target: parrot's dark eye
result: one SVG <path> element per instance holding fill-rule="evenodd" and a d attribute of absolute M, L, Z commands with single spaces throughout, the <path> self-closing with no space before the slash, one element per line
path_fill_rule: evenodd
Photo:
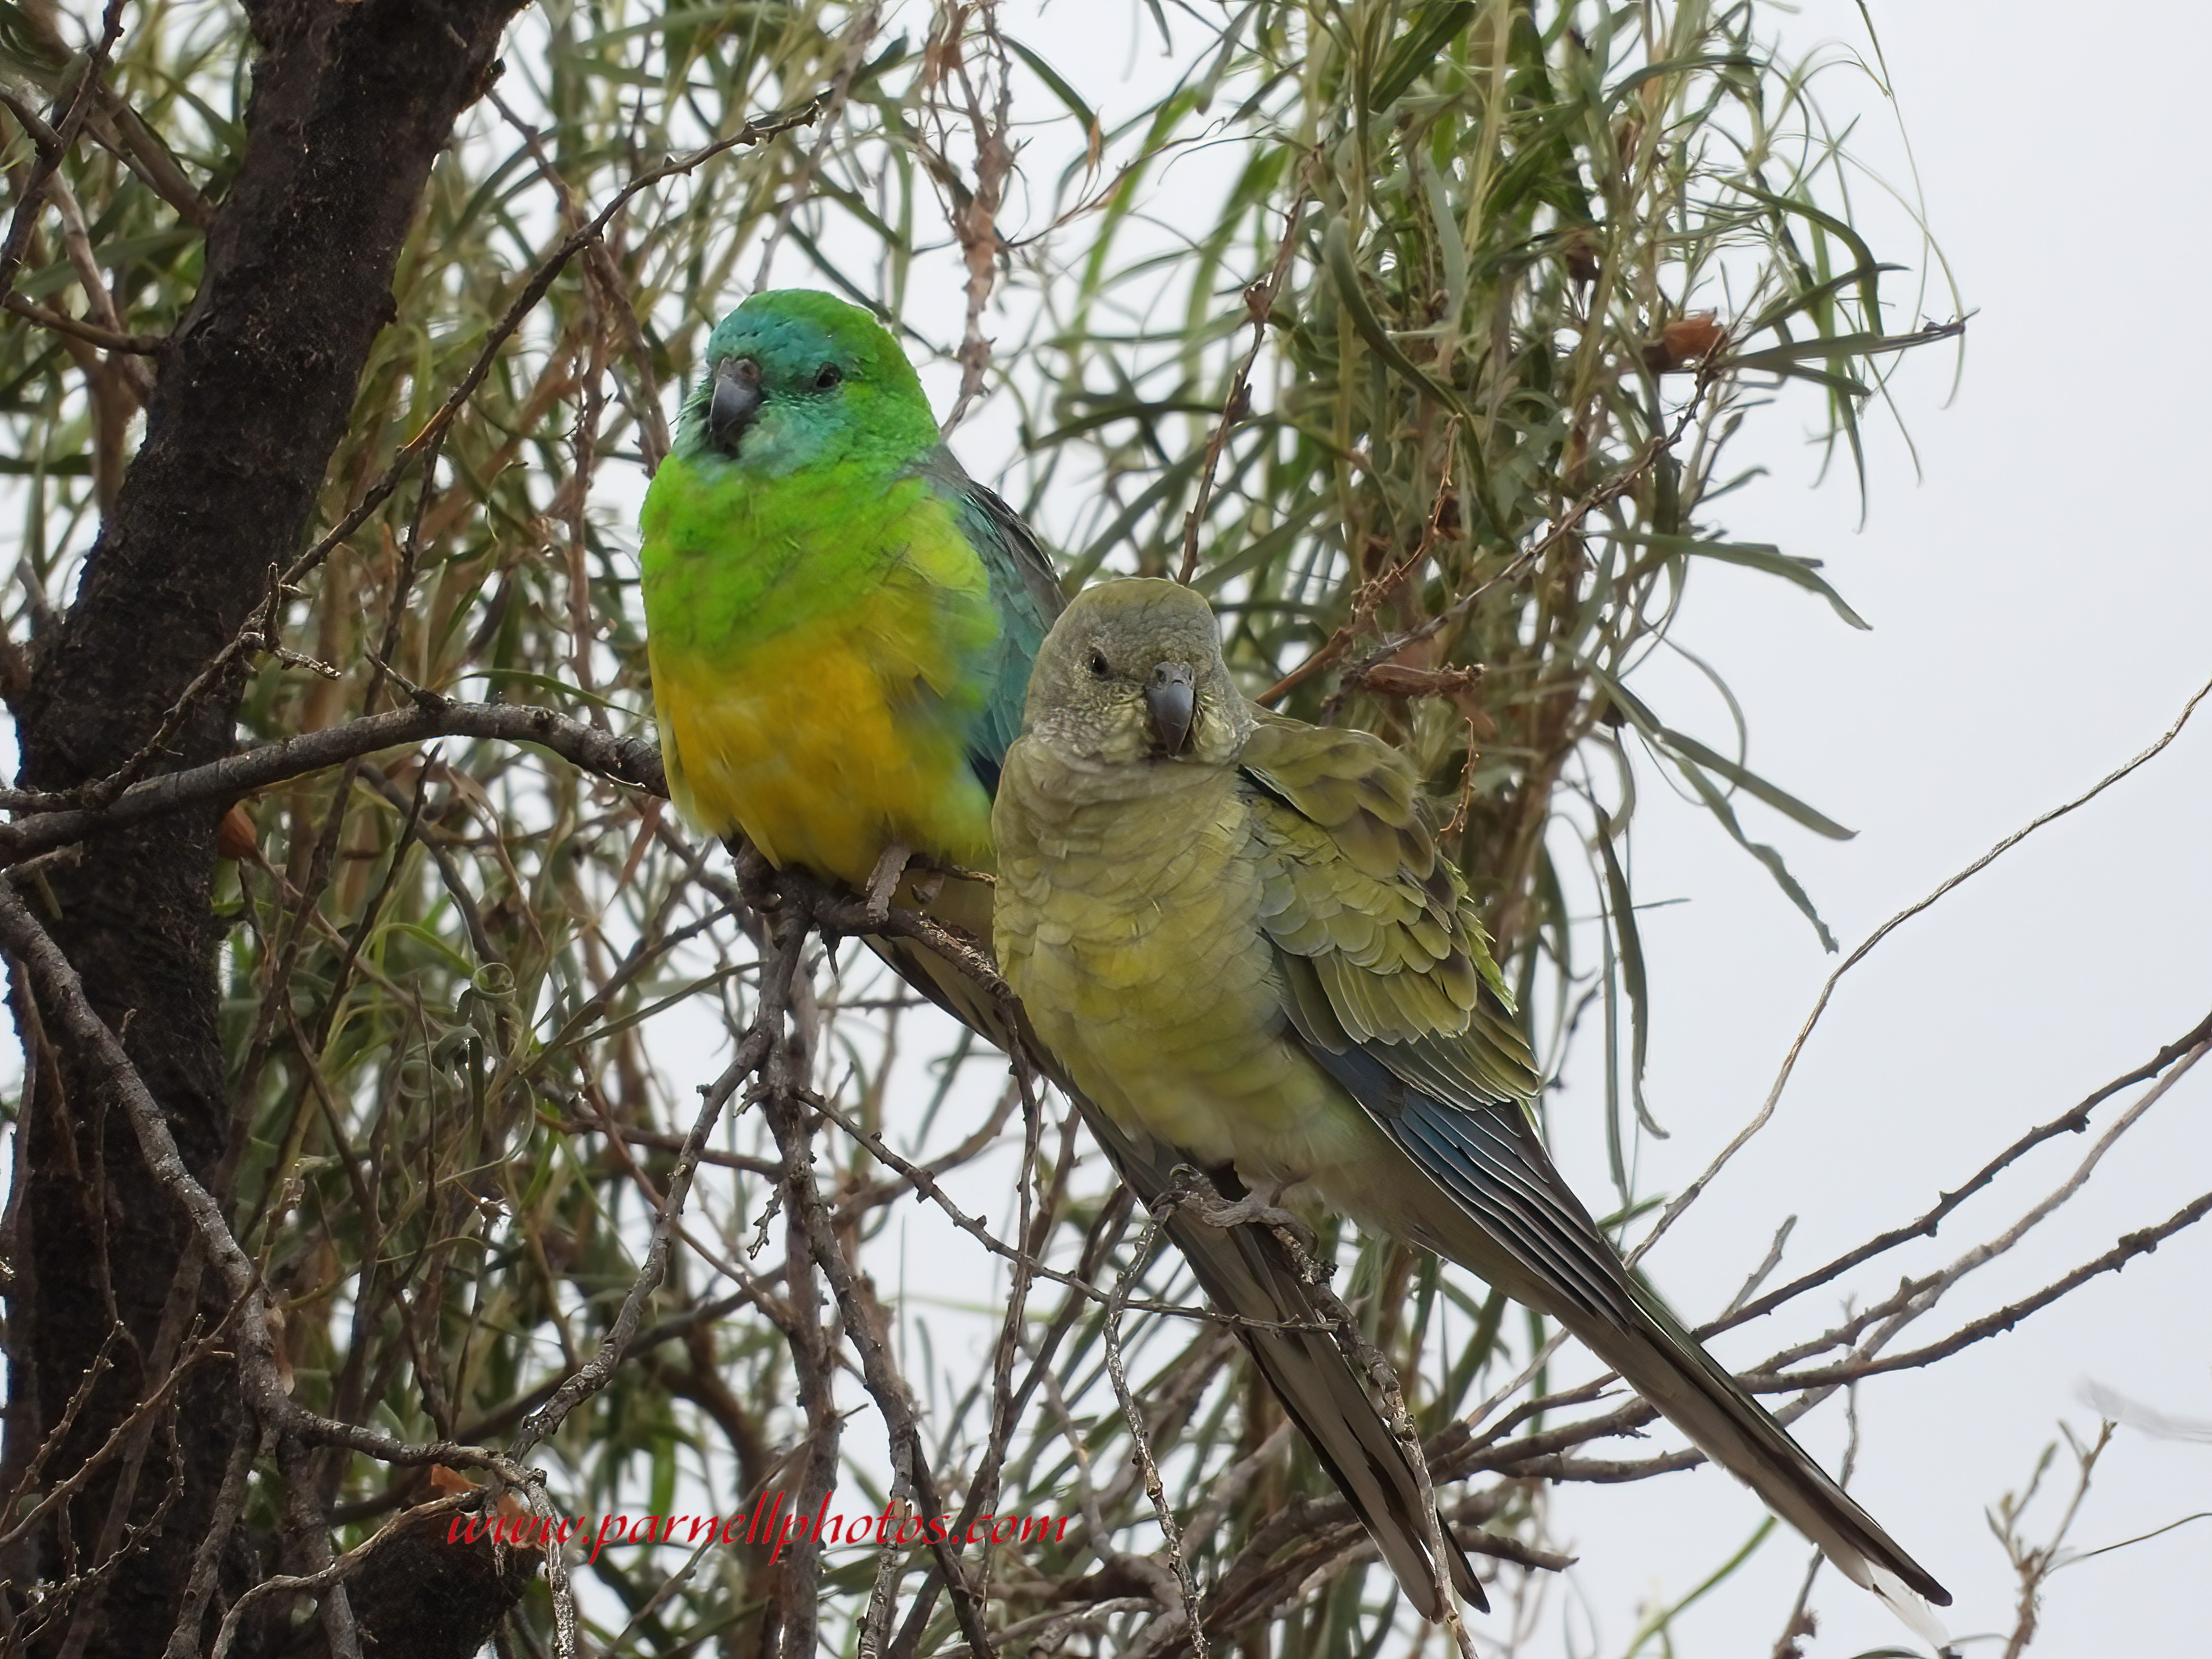
<path fill-rule="evenodd" d="M 1104 680 L 1111 678 L 1111 665 L 1103 653 L 1094 648 L 1089 653 L 1087 665 L 1090 672 L 1097 679 Z"/>
<path fill-rule="evenodd" d="M 812 383 L 816 390 L 824 392 L 834 389 L 842 383 L 843 374 L 840 368 L 833 363 L 825 363 L 818 369 Z"/>

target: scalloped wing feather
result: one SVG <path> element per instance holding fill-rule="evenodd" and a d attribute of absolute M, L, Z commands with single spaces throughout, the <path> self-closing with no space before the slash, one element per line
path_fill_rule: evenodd
<path fill-rule="evenodd" d="M 1255 853 L 1262 871 L 1260 924 L 1279 951 L 1306 962 L 1306 971 L 1287 975 L 1310 1038 L 1332 1047 L 1381 1044 L 1392 1071 L 1445 1097 L 1483 1104 L 1528 1097 L 1540 1081 L 1527 1045 L 1509 1021 L 1486 1006 L 1485 987 L 1502 1003 L 1504 991 L 1456 870 L 1438 854 L 1435 828 L 1410 769 L 1397 751 L 1367 732 L 1322 729 L 1270 718 L 1256 726 L 1243 754 Z"/>

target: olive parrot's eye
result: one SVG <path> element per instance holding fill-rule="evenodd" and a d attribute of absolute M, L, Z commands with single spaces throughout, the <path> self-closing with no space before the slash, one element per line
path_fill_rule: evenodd
<path fill-rule="evenodd" d="M 1111 665 L 1103 653 L 1094 647 L 1089 653 L 1087 665 L 1090 672 L 1095 678 L 1103 680 L 1111 678 Z"/>
<path fill-rule="evenodd" d="M 812 382 L 816 390 L 825 392 L 834 389 L 842 383 L 843 374 L 840 368 L 833 363 L 825 363 L 817 371 Z"/>

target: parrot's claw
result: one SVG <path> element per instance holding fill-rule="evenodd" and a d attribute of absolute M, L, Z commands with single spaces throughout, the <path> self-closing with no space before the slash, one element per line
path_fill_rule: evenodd
<path fill-rule="evenodd" d="M 872 924 L 879 926 L 888 920 L 892 895 L 913 856 L 913 849 L 902 841 L 893 841 L 884 848 L 873 868 L 866 889 L 868 916 Z"/>
<path fill-rule="evenodd" d="M 1277 1205 L 1285 1184 L 1279 1182 L 1253 1188 L 1243 1199 L 1232 1202 L 1223 1199 L 1208 1181 L 1183 1183 L 1173 1194 L 1175 1200 L 1207 1224 L 1226 1231 L 1246 1224 L 1286 1230 L 1309 1255 L 1316 1252 L 1319 1244 L 1314 1231 L 1297 1214 Z"/>

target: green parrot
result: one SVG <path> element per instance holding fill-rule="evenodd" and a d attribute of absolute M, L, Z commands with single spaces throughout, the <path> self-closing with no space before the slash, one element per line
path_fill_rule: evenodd
<path fill-rule="evenodd" d="M 989 864 L 989 806 L 1000 757 L 1018 728 L 1029 663 L 1062 600 L 1048 562 L 1012 510 L 965 474 L 942 444 L 915 372 L 892 336 L 867 312 L 823 293 L 789 289 L 757 294 L 720 322 L 708 343 L 708 375 L 684 404 L 672 452 L 653 478 L 642 511 L 642 585 L 655 700 L 671 793 L 687 817 L 717 836 L 741 832 L 769 860 L 866 888 L 891 848 L 969 868 Z"/>
<path fill-rule="evenodd" d="M 1019 722 L 1030 662 L 1063 598 L 1036 540 L 1006 503 L 968 477 L 942 443 L 916 374 L 892 336 L 867 312 L 817 291 L 757 294 L 724 319 L 709 337 L 706 377 L 684 402 L 672 452 L 653 477 L 642 512 L 642 584 L 658 722 L 671 793 L 689 819 L 718 838 L 741 834 L 770 860 L 921 908 L 983 942 L 991 933 L 992 889 L 973 879 L 901 878 L 906 858 L 988 872 L 992 794 Z M 1329 1336 L 1296 1263 L 1265 1227 L 1211 1224 L 1179 1206 L 1162 1223 L 1211 1300 L 1231 1316 L 1258 1366 L 1382 1548 L 1416 1607 L 1438 1616 L 1415 1473 L 1351 1364 Z M 868 941 L 911 983 L 1002 1048 L 1012 1042 L 994 1004 L 965 973 L 909 939 L 878 936 Z M 1127 1131 L 1070 1089 L 1093 1134 L 1140 1202 L 1160 1206 L 1183 1154 L 1140 1127 Z M 1460 1594 L 1481 1606 L 1480 1583 L 1455 1543 L 1445 1565 Z M 1050 1054 L 1031 1045 L 1042 1066 L 1065 1084 Z"/>
<path fill-rule="evenodd" d="M 994 807 L 997 953 L 1037 1034 L 1086 1098 L 1124 1134 L 1171 1145 L 1200 1168 L 1230 1171 L 1259 1201 L 1317 1203 L 1452 1261 L 1565 1327 L 1860 1585 L 1875 1590 L 1923 1632 L 1950 1595 L 1864 1512 L 1628 1271 L 1553 1167 L 1527 1108 L 1540 1081 L 1457 869 L 1443 857 L 1413 772 L 1395 750 L 1366 732 L 1318 728 L 1257 708 L 1235 688 L 1206 601 L 1172 581 L 1127 580 L 1093 586 L 1071 603 L 1045 641 L 1029 684 L 1024 732 L 1008 752 Z"/>

